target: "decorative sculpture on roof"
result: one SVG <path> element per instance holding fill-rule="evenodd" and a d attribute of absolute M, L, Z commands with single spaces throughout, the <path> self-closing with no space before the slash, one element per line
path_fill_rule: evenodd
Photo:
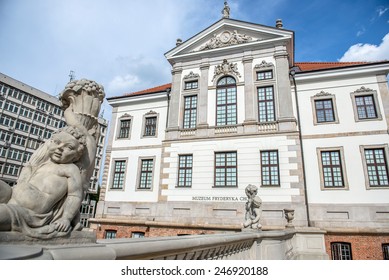
<path fill-rule="evenodd" d="M 61 95 L 65 118 L 67 126 L 59 130 L 36 151 L 21 172 L 16 185 L 12 188 L 0 180 L 0 231 L 9 231 L 20 232 L 27 236 L 42 239 L 48 239 L 56 237 L 67 236 L 72 230 L 79 230 L 83 227 L 79 224 L 79 210 L 93 170 L 97 146 L 96 141 L 98 134 L 98 122 L 97 118 L 104 95 L 103 87 L 92 81 L 86 80 L 79 80 L 68 83 Z"/>
<path fill-rule="evenodd" d="M 222 10 L 222 17 L 225 18 L 229 18 L 230 16 L 230 6 L 229 8 L 228 4 L 226 0 L 224 3 L 224 6 Z"/>
<path fill-rule="evenodd" d="M 213 79 L 211 80 L 214 81 L 215 79 L 215 78 L 222 75 L 233 74 L 239 77 L 241 77 L 237 67 L 237 63 L 228 63 L 226 59 L 224 59 L 222 64 L 220 65 L 215 66 Z"/>
<path fill-rule="evenodd" d="M 258 188 L 254 185 L 249 184 L 246 188 L 245 190 L 248 200 L 246 203 L 246 209 L 245 220 L 244 225 L 243 223 L 244 228 L 260 229 L 263 227 L 260 223 L 261 214 L 262 210 L 261 211 L 262 200 L 257 196 L 258 190 Z"/>

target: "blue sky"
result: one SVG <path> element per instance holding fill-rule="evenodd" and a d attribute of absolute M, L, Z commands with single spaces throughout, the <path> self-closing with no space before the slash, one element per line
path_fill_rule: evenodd
<path fill-rule="evenodd" d="M 0 0 L 0 72 L 53 95 L 57 95 L 65 86 L 69 79 L 69 72 L 74 70 L 76 79 L 87 78 L 104 85 L 107 96 L 115 96 L 171 82 L 171 68 L 163 54 L 174 47 L 177 37 L 186 40 L 220 19 L 224 0 L 33 0 Z M 228 0 L 231 10 L 231 18 L 265 25 L 274 26 L 277 19 L 282 19 L 285 29 L 295 31 L 295 60 L 299 62 L 306 61 L 356 61 L 367 60 L 371 61 L 389 59 L 389 1 L 381 0 Z"/>

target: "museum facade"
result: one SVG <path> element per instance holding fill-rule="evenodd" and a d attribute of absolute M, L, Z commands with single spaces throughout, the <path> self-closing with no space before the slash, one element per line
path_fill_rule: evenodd
<path fill-rule="evenodd" d="M 100 200 L 91 227 L 97 230 L 98 238 L 151 237 L 241 231 L 245 213 L 246 186 L 252 184 L 258 187 L 258 195 L 262 201 L 261 225 L 263 230 L 285 229 L 284 209 L 294 209 L 294 227 L 315 227 L 326 231 L 325 238 L 327 253 L 335 259 L 388 259 L 389 237 L 389 183 L 388 179 L 389 137 L 389 94 L 387 82 L 389 62 L 359 63 L 294 62 L 294 32 L 283 28 L 279 19 L 273 27 L 231 19 L 227 16 L 185 41 L 177 40 L 176 46 L 164 55 L 172 66 L 172 79 L 170 83 L 153 88 L 107 99 L 113 109 Z"/>

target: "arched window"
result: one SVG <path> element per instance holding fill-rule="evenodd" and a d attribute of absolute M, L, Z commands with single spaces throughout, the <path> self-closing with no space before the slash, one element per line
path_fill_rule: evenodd
<path fill-rule="evenodd" d="M 237 110 L 236 81 L 233 77 L 229 76 L 225 76 L 220 79 L 217 84 L 216 101 L 216 126 L 227 125 L 237 124 Z"/>

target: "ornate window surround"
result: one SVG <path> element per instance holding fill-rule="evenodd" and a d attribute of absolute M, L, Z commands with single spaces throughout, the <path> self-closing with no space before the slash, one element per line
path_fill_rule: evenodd
<path fill-rule="evenodd" d="M 253 80 L 255 91 L 255 100 L 256 104 L 255 109 L 255 113 L 258 123 L 259 121 L 259 108 L 258 103 L 259 105 L 258 92 L 258 88 L 271 87 L 273 87 L 273 94 L 274 110 L 274 114 L 275 120 L 268 123 L 272 123 L 277 122 L 279 114 L 278 113 L 279 104 L 278 97 L 278 89 L 276 85 L 276 78 L 275 67 L 273 63 L 271 62 L 267 62 L 266 60 L 262 60 L 261 64 L 256 64 L 253 69 Z M 267 70 L 272 70 L 272 75 L 273 75 L 272 79 L 268 79 L 258 80 L 257 77 L 257 73 L 260 72 L 265 71 L 269 71 Z"/>
<path fill-rule="evenodd" d="M 156 112 L 152 110 L 150 110 L 150 111 L 143 115 L 142 127 L 141 134 L 141 138 L 157 138 L 158 136 L 158 129 L 159 117 L 159 113 Z M 145 134 L 146 118 L 150 118 L 151 117 L 156 117 L 156 128 L 155 135 L 148 136 L 146 135 Z"/>
<path fill-rule="evenodd" d="M 376 90 L 374 90 L 370 89 L 363 86 L 359 89 L 355 90 L 355 91 L 350 93 L 354 111 L 354 116 L 355 122 L 359 122 L 372 121 L 382 120 L 382 117 L 378 100 L 378 95 Z M 361 119 L 359 118 L 356 103 L 355 98 L 360 96 L 364 96 L 366 95 L 372 95 L 374 103 L 377 116 L 376 118 L 371 118 Z"/>
<path fill-rule="evenodd" d="M 327 147 L 323 148 L 323 147 L 316 147 L 318 163 L 320 180 L 320 187 L 322 191 L 331 190 L 349 190 L 349 186 L 347 176 L 344 153 L 344 148 L 340 146 L 341 147 Z M 344 185 L 339 187 L 325 187 L 324 183 L 324 179 L 323 168 L 321 152 L 325 152 L 327 151 L 339 151 L 341 163 L 343 182 Z"/>
<path fill-rule="evenodd" d="M 273 63 L 271 62 L 266 62 L 266 60 L 261 60 L 263 61 L 259 64 L 256 64 L 254 67 L 253 76 L 254 74 L 253 80 L 255 84 L 264 82 L 273 81 L 275 82 L 275 68 Z M 266 79 L 258 80 L 257 78 L 257 74 L 260 72 L 264 72 L 266 71 L 272 71 L 272 78 L 270 79 Z"/>
<path fill-rule="evenodd" d="M 113 160 L 112 158 L 111 165 L 110 178 L 109 191 L 124 191 L 125 189 L 126 183 L 125 185 L 127 172 L 128 166 L 128 158 L 114 158 Z M 123 186 L 120 188 L 113 188 L 114 177 L 115 171 L 115 166 L 117 161 L 124 161 L 125 167 L 124 175 L 123 180 Z"/>
<path fill-rule="evenodd" d="M 126 113 L 127 114 L 122 115 L 118 120 L 117 125 L 116 140 L 127 140 L 131 139 L 131 135 L 133 120 L 133 116 Z M 121 122 L 126 120 L 130 120 L 129 135 L 127 138 L 122 138 L 118 136 L 120 136 Z"/>
<path fill-rule="evenodd" d="M 235 79 L 237 87 L 241 81 L 240 82 L 241 75 L 238 70 L 238 64 L 236 63 L 228 62 L 227 59 L 223 59 L 223 61 L 221 64 L 217 65 L 214 66 L 214 74 L 212 80 L 213 86 L 211 87 L 216 88 L 217 84 L 220 79 L 225 76 L 231 76 Z"/>
<path fill-rule="evenodd" d="M 311 102 L 313 119 L 313 123 L 315 126 L 318 125 L 335 124 L 339 124 L 339 120 L 338 115 L 336 103 L 336 96 L 333 94 L 326 92 L 322 91 L 312 96 L 311 97 Z M 316 109 L 315 105 L 315 101 L 322 100 L 328 100 L 329 98 L 332 102 L 332 106 L 334 117 L 334 121 L 324 122 L 318 122 L 317 119 Z"/>
<path fill-rule="evenodd" d="M 199 85 L 200 75 L 197 73 L 195 73 L 192 71 L 191 70 L 189 74 L 184 76 L 183 81 L 183 91 L 187 92 L 189 91 L 194 92 L 192 91 L 198 92 L 200 84 Z M 197 88 L 186 89 L 186 86 L 185 88 L 186 83 L 190 83 L 191 82 L 197 82 Z"/>
<path fill-rule="evenodd" d="M 153 191 L 155 175 L 156 156 L 143 156 L 138 158 L 138 166 L 136 176 L 137 176 L 136 179 L 135 191 L 145 192 L 152 191 Z M 152 160 L 153 163 L 151 175 L 151 181 L 152 183 L 150 188 L 139 188 L 141 179 L 142 165 L 142 161 L 145 160 Z"/>
<path fill-rule="evenodd" d="M 383 149 L 386 162 L 386 167 L 388 172 L 389 170 L 389 145 L 387 144 L 384 144 L 380 145 L 360 145 L 360 150 L 363 167 L 364 174 L 365 180 L 365 186 L 367 190 L 372 189 L 376 190 L 379 189 L 389 189 L 389 184 L 387 187 L 386 185 L 382 186 L 370 186 L 369 178 L 367 168 L 367 164 L 364 151 L 366 150 L 364 149 Z"/>

